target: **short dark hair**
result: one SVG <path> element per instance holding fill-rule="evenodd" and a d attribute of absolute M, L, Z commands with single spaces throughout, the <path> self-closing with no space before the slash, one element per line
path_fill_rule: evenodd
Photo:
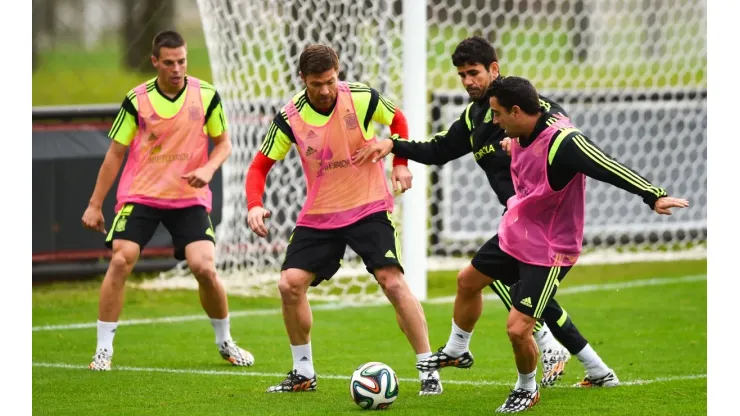
<path fill-rule="evenodd" d="M 481 64 L 487 68 L 494 62 L 497 62 L 497 55 L 491 43 L 483 37 L 478 36 L 474 36 L 465 39 L 457 45 L 452 55 L 452 61 L 454 66 L 470 65 Z"/>
<path fill-rule="evenodd" d="M 305 76 L 312 74 L 320 74 L 332 69 L 339 70 L 339 60 L 336 52 L 328 46 L 319 44 L 315 44 L 307 47 L 301 54 L 299 58 L 299 71 Z"/>
<path fill-rule="evenodd" d="M 540 111 L 540 107 L 539 96 L 534 86 L 527 79 L 514 76 L 500 76 L 492 82 L 486 92 L 486 98 L 496 97 L 501 106 L 510 112 L 515 105 L 520 107 L 526 114 L 534 115 Z"/>
<path fill-rule="evenodd" d="M 155 36 L 152 42 L 152 55 L 159 58 L 160 54 L 160 50 L 162 47 L 169 48 L 176 48 L 181 47 L 186 45 L 184 38 L 178 32 L 170 30 L 166 30 L 159 33 Z"/>

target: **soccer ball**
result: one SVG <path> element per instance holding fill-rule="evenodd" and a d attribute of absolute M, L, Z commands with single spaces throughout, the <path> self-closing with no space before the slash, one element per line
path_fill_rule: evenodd
<path fill-rule="evenodd" d="M 399 393 L 399 385 L 397 376 L 391 367 L 385 364 L 378 362 L 369 362 L 362 365 L 356 369 L 351 378 L 350 385 L 350 394 L 355 403 L 364 409 L 386 409 L 395 401 Z"/>

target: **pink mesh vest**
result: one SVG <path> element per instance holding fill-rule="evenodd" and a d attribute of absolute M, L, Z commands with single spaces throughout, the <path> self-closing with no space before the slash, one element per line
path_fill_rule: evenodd
<path fill-rule="evenodd" d="M 170 118 L 163 118 L 157 113 L 148 97 L 145 83 L 135 88 L 136 98 L 138 102 L 138 132 L 130 146 L 127 161 L 118 187 L 116 212 L 126 203 L 134 202 L 157 208 L 172 209 L 203 205 L 210 213 L 212 201 L 211 191 L 208 186 L 197 189 L 190 186 L 181 176 L 206 164 L 208 160 L 208 137 L 203 130 L 205 119 L 199 80 L 189 75 L 187 79 L 188 86 L 182 107 L 177 114 Z"/>
<path fill-rule="evenodd" d="M 394 201 L 387 184 L 383 162 L 373 163 L 367 162 L 360 166 L 352 165 L 351 156 L 357 149 L 375 142 L 376 138 L 365 140 L 359 122 L 347 82 L 339 82 L 336 106 L 327 123 L 322 126 L 315 126 L 304 122 L 292 100 L 285 109 L 300 155 L 306 179 L 307 193 L 306 200 L 297 220 L 297 225 L 320 229 L 332 229 L 349 225 L 370 214 L 382 211 L 393 211 Z"/>
<path fill-rule="evenodd" d="M 549 185 L 547 172 L 549 144 L 558 136 L 564 137 L 575 130 L 569 119 L 559 116 L 557 121 L 542 131 L 530 145 L 525 148 L 513 141 L 511 171 L 516 194 L 507 201 L 507 210 L 500 223 L 498 232 L 501 249 L 523 263 L 542 266 L 570 266 L 575 264 L 581 252 L 584 227 L 585 197 L 586 176 L 579 172 L 564 189 L 555 192 Z"/>

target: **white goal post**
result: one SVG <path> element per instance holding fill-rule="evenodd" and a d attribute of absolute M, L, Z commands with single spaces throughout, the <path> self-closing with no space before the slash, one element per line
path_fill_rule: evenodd
<path fill-rule="evenodd" d="M 450 59 L 454 47 L 467 36 L 482 35 L 496 47 L 502 73 L 529 77 L 542 94 L 558 100 L 587 135 L 608 153 L 649 178 L 654 183 L 690 200 L 692 206 L 670 217 L 655 215 L 635 196 L 597 181 L 588 180 L 585 249 L 580 264 L 706 257 L 707 196 L 706 3 L 702 0 L 520 0 L 198 0 L 214 83 L 223 100 L 235 149 L 223 169 L 223 219 L 216 229 L 218 269 L 230 293 L 254 296 L 278 296 L 276 284 L 288 239 L 305 194 L 300 162 L 295 149 L 272 169 L 266 186 L 265 206 L 272 211 L 269 239 L 260 239 L 246 227 L 245 176 L 250 162 L 258 151 L 273 117 L 292 95 L 303 88 L 297 75 L 297 59 L 306 44 L 327 43 L 340 53 L 341 77 L 375 88 L 401 108 L 408 117 L 411 140 L 425 140 L 431 133 L 445 130 L 469 102 Z M 399 223 L 406 276 L 416 296 L 425 300 L 428 270 L 457 270 L 465 265 L 479 246 L 495 233 L 502 209 L 471 154 L 442 166 L 425 167 L 410 161 L 415 187 L 397 200 L 394 218 Z M 354 252 L 347 248 L 342 270 L 330 281 L 308 291 L 312 299 L 354 302 L 378 298 L 383 295 Z M 151 288 L 195 287 L 195 282 L 183 265 L 143 285 Z M 388 137 L 388 129 L 378 126 L 380 138 Z"/>

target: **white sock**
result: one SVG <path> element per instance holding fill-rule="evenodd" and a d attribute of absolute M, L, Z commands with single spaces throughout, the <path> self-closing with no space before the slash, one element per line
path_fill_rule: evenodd
<path fill-rule="evenodd" d="M 218 346 L 222 346 L 224 342 L 232 340 L 230 332 L 230 319 L 228 315 L 223 319 L 217 319 L 211 318 L 210 320 L 214 330 L 215 334 L 215 341 Z"/>
<path fill-rule="evenodd" d="M 444 353 L 454 357 L 458 357 L 464 353 L 469 351 L 469 343 L 473 332 L 467 332 L 459 328 L 456 324 L 453 318 L 452 323 L 452 330 L 448 341 L 443 350 Z"/>
<path fill-rule="evenodd" d="M 538 331 L 533 334 L 535 340 L 540 351 L 542 352 L 548 349 L 557 349 L 559 346 L 559 344 L 545 323 L 539 331 Z"/>
<path fill-rule="evenodd" d="M 608 374 L 611 370 L 602 360 L 588 343 L 580 352 L 576 354 L 577 358 L 581 361 L 585 368 L 589 377 L 594 378 L 599 378 Z"/>
<path fill-rule="evenodd" d="M 432 373 L 419 371 L 419 374 L 420 380 L 424 380 L 428 378 L 431 373 L 434 378 L 435 378 L 439 379 L 439 375 L 438 371 L 436 371 L 432 372 Z M 427 358 L 433 354 L 430 352 L 425 352 L 427 353 L 416 354 L 416 357 L 417 361 Z"/>
<path fill-rule="evenodd" d="M 312 358 L 311 342 L 304 345 L 291 345 L 291 349 L 293 357 L 294 369 L 297 370 L 297 373 L 309 378 L 312 378 L 315 374 Z"/>
<path fill-rule="evenodd" d="M 118 323 L 116 322 L 105 322 L 98 320 L 97 323 L 97 350 L 106 349 L 112 356 L 113 350 L 113 341 L 117 327 Z"/>
<path fill-rule="evenodd" d="M 537 370 L 534 371 L 528 374 L 523 374 L 519 373 L 517 381 L 515 385 L 515 390 L 519 389 L 523 389 L 529 391 L 535 391 L 537 387 L 536 381 L 535 379 Z"/>

